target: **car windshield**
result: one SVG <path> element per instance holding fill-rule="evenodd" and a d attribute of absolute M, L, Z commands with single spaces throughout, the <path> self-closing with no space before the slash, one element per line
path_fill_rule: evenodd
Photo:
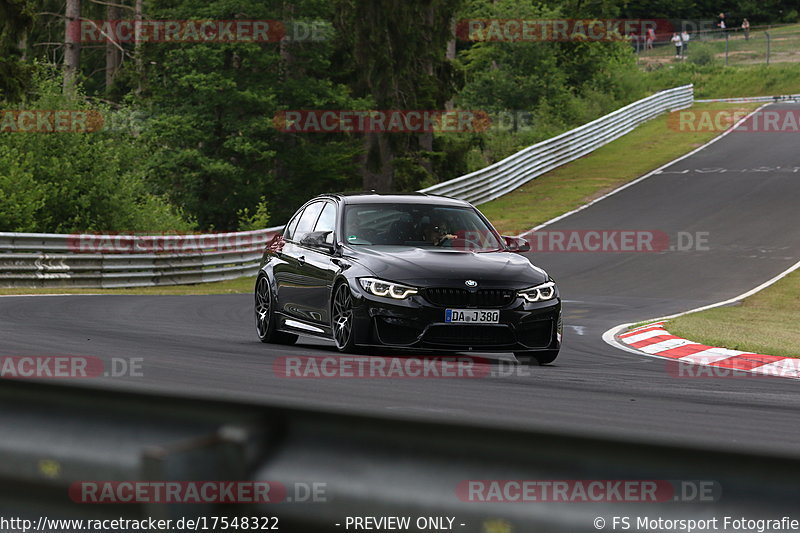
<path fill-rule="evenodd" d="M 350 245 L 379 245 L 445 248 L 468 251 L 495 251 L 503 249 L 495 233 L 473 208 L 467 207 L 459 207 L 419 204 L 356 204 L 345 207 L 344 238 Z"/>

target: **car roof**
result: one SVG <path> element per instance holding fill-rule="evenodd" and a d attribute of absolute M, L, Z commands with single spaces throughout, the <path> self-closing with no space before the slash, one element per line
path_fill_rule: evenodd
<path fill-rule="evenodd" d="M 471 207 L 471 204 L 465 201 L 448 197 L 423 193 L 390 193 L 361 192 L 357 193 L 341 193 L 320 195 L 320 198 L 336 198 L 346 204 L 419 204 L 464 207 Z"/>

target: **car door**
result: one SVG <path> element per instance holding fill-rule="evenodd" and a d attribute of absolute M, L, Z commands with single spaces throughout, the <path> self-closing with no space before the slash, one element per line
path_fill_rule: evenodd
<path fill-rule="evenodd" d="M 309 300 L 308 295 L 308 284 L 309 277 L 305 275 L 305 267 L 307 250 L 298 244 L 306 235 L 312 231 L 324 206 L 324 202 L 317 201 L 309 204 L 300 212 L 296 215 L 297 221 L 284 236 L 285 243 L 280 255 L 281 262 L 274 269 L 277 291 L 276 296 L 279 310 L 287 316 L 306 320 L 310 318 L 308 305 L 303 303 Z"/>
<path fill-rule="evenodd" d="M 321 232 L 328 232 L 322 246 L 299 242 L 299 247 L 303 249 L 304 264 L 301 268 L 304 289 L 302 304 L 308 319 L 327 328 L 330 324 L 330 301 L 333 281 L 339 268 L 333 253 L 333 246 L 336 241 L 335 229 L 337 217 L 337 207 L 334 202 L 326 201 L 323 207 L 312 232 L 315 237 Z"/>

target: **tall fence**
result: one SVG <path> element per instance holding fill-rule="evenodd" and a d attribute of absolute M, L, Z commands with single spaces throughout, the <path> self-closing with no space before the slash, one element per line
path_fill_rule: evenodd
<path fill-rule="evenodd" d="M 0 288 L 115 288 L 191 284 L 220 281 L 256 274 L 265 244 L 283 228 L 279 226 L 256 231 L 212 234 L 151 236 L 127 235 L 0 233 Z M 529 147 L 488 167 L 419 191 L 458 198 L 478 204 L 492 200 L 555 168 L 581 157 L 629 132 L 642 123 L 662 113 L 691 106 L 693 102 L 693 87 L 688 85 L 661 92 L 631 104 L 587 124 Z"/>

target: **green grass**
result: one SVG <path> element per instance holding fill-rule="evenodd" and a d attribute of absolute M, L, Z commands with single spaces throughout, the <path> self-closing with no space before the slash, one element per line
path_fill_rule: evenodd
<path fill-rule="evenodd" d="M 60 289 L 38 288 L 34 289 L 16 288 L 0 288 L 0 295 L 54 294 L 95 294 L 112 295 L 116 294 L 125 295 L 191 295 L 249 293 L 253 291 L 256 277 L 244 277 L 238 279 L 202 284 L 116 289 L 72 289 L 68 288 Z"/>
<path fill-rule="evenodd" d="M 707 345 L 756 353 L 781 356 L 800 357 L 800 331 L 797 326 L 800 322 L 800 272 L 796 271 L 770 287 L 746 299 L 739 305 L 712 309 L 687 315 L 668 321 L 666 327 L 672 334 Z"/>
<path fill-rule="evenodd" d="M 700 66 L 687 64 L 665 66 L 643 74 L 652 88 L 665 88 L 694 83 L 694 95 L 696 99 L 783 95 L 800 93 L 800 63 L 783 63 L 778 65 L 721 66 L 717 65 Z"/>
<path fill-rule="evenodd" d="M 707 142 L 719 132 L 693 132 L 679 131 L 670 127 L 668 115 L 664 115 L 639 126 L 636 130 L 582 158 L 559 168 L 535 179 L 503 197 L 480 206 L 481 210 L 503 234 L 518 234 L 577 207 L 678 157 Z M 717 110 L 753 110 L 758 104 L 714 104 L 697 104 L 691 108 L 696 111 Z"/>
<path fill-rule="evenodd" d="M 779 65 L 767 65 L 735 67 L 721 67 L 718 72 L 700 72 L 692 77 L 691 82 L 695 84 L 695 98 L 726 98 L 756 96 L 768 96 L 799 93 L 800 87 L 800 63 L 794 64 L 786 63 Z"/>

